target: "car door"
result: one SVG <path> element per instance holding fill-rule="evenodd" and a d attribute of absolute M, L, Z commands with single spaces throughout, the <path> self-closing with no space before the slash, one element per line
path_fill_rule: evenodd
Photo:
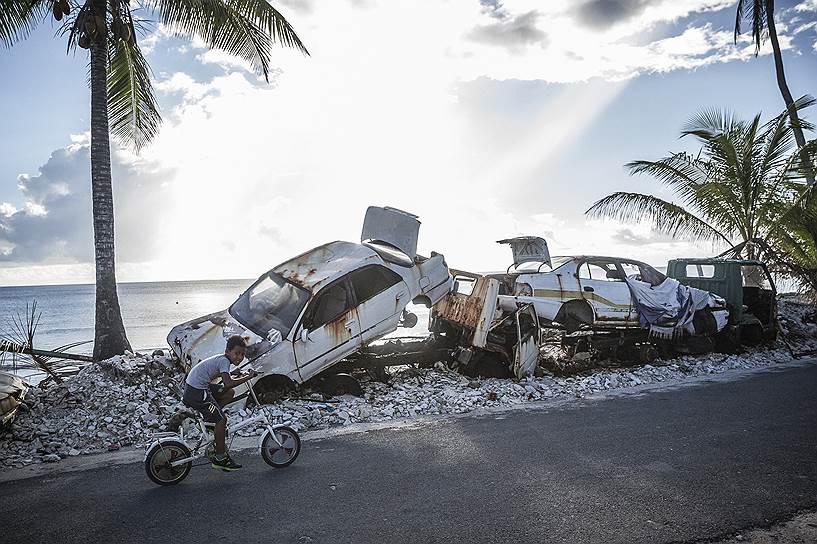
<path fill-rule="evenodd" d="M 654 274 L 645 274 L 644 268 L 647 266 L 642 263 L 631 261 L 619 261 L 619 265 L 624 277 L 632 280 L 650 283 L 648 280 L 653 278 Z M 638 321 L 638 313 L 637 309 L 632 301 L 632 291 L 631 294 L 631 306 L 629 314 L 629 319 L 636 322 Z"/>
<path fill-rule="evenodd" d="M 365 344 L 393 331 L 397 328 L 403 310 L 410 300 L 410 296 L 408 287 L 400 275 L 381 265 L 369 265 L 348 274 L 357 305 L 356 309 L 360 325 L 362 343 Z"/>
<path fill-rule="evenodd" d="M 321 289 L 307 307 L 294 336 L 294 351 L 301 379 L 305 381 L 339 360 L 357 350 L 361 346 L 360 327 L 349 280 L 345 277 Z"/>
<path fill-rule="evenodd" d="M 632 308 L 631 295 L 622 272 L 613 260 L 601 259 L 589 259 L 582 262 L 578 269 L 579 282 L 582 295 L 593 307 L 596 315 L 596 321 L 609 322 L 620 324 L 629 321 Z"/>

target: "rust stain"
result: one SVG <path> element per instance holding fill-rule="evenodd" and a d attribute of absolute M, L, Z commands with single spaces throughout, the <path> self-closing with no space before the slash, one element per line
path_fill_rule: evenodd
<path fill-rule="evenodd" d="M 351 336 L 345 323 L 353 319 L 352 311 L 349 311 L 324 326 L 327 334 L 331 340 L 331 345 L 338 345 L 348 340 Z"/>
<path fill-rule="evenodd" d="M 309 284 L 308 280 L 317 273 L 317 269 L 313 267 L 302 277 L 298 274 L 297 269 L 289 271 L 288 270 L 284 278 L 288 281 L 301 288 L 311 292 L 313 287 Z"/>
<path fill-rule="evenodd" d="M 470 295 L 466 295 L 459 293 L 450 293 L 434 306 L 436 314 L 449 321 L 474 329 L 476 328 L 481 317 L 488 286 L 488 282 L 486 278 L 481 278 L 476 281 L 473 291 Z"/>

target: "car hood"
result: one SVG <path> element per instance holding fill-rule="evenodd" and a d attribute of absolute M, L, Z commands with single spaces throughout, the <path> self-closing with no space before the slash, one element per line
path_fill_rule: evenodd
<path fill-rule="evenodd" d="M 188 369 L 207 357 L 224 353 L 228 337 L 236 335 L 242 336 L 248 344 L 247 357 L 252 360 L 264 353 L 281 341 L 280 333 L 269 339 L 264 339 L 242 325 L 230 315 L 229 311 L 225 310 L 197 318 L 173 327 L 167 337 L 167 341 L 171 349 Z"/>

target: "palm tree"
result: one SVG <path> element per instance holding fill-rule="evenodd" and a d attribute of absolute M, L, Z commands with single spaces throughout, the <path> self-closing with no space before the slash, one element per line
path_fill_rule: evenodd
<path fill-rule="evenodd" d="M 138 151 L 156 135 L 161 121 L 152 89 L 148 66 L 140 50 L 138 37 L 150 23 L 161 23 L 176 34 L 199 37 L 211 47 L 221 49 L 249 61 L 268 80 L 272 45 L 277 43 L 309 53 L 287 20 L 265 0 L 0 0 L 0 44 L 8 48 L 28 36 L 37 25 L 51 17 L 60 23 L 59 34 L 66 38 L 68 52 L 81 48 L 90 51 L 89 74 L 91 97 L 91 172 L 96 282 L 94 359 L 103 359 L 130 349 L 122 321 L 116 286 L 115 270 L 113 197 L 111 185 L 110 136 L 111 132 L 123 143 Z"/>
<path fill-rule="evenodd" d="M 627 222 L 647 220 L 655 230 L 668 235 L 728 244 L 731 248 L 744 241 L 747 258 L 759 258 L 763 248 L 768 248 L 764 256 L 790 275 L 794 275 L 817 291 L 817 255 L 812 234 L 817 224 L 817 200 L 814 187 L 802 183 L 799 155 L 796 150 L 792 125 L 786 111 L 763 125 L 759 114 L 747 123 L 729 113 L 716 110 L 704 110 L 688 121 L 681 134 L 694 137 L 703 146 L 696 156 L 682 151 L 656 161 L 638 160 L 627 164 L 630 174 L 649 174 L 670 189 L 680 203 L 669 201 L 653 195 L 628 192 L 616 192 L 595 202 L 585 213 L 592 217 L 605 217 Z M 794 103 L 798 110 L 817 102 L 812 97 L 803 97 Z M 815 155 L 817 140 L 801 148 L 808 154 Z M 811 129 L 810 124 L 800 119 L 801 126 Z"/>
<path fill-rule="evenodd" d="M 795 103 L 786 81 L 782 56 L 774 19 L 774 0 L 754 0 L 750 2 L 743 0 L 738 0 L 736 8 L 736 16 L 734 38 L 736 43 L 741 30 L 741 22 L 745 19 L 751 21 L 751 29 L 753 40 L 756 46 L 755 54 L 757 55 L 764 37 L 764 30 L 768 30 L 768 35 L 772 46 L 778 86 L 785 103 L 791 123 L 797 145 L 801 149 L 807 144 L 805 139 Z M 801 160 L 803 164 L 803 170 L 808 184 L 812 186 L 815 182 L 814 168 L 813 163 L 809 162 L 806 154 L 801 151 Z"/>

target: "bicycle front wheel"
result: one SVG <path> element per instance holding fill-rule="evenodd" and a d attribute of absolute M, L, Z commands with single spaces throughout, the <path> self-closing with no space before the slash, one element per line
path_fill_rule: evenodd
<path fill-rule="evenodd" d="M 156 444 L 151 448 L 146 457 L 145 462 L 145 469 L 148 476 L 153 482 L 162 485 L 173 485 L 182 481 L 189 473 L 192 467 L 192 461 L 176 466 L 171 465 L 172 461 L 183 459 L 191 456 L 190 450 L 183 442 L 172 440 Z"/>
<path fill-rule="evenodd" d="M 294 462 L 300 452 L 301 446 L 300 438 L 297 432 L 289 427 L 283 426 L 274 428 L 275 439 L 269 431 L 266 432 L 262 440 L 261 447 L 261 454 L 264 461 L 269 465 L 276 468 L 282 468 L 287 466 Z"/>

